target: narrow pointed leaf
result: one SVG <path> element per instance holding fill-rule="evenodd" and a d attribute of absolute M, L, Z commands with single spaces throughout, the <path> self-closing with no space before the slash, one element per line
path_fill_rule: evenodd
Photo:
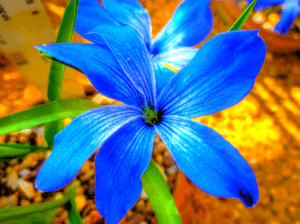
<path fill-rule="evenodd" d="M 22 158 L 31 153 L 41 151 L 46 151 L 51 150 L 47 147 L 40 147 L 28 145 L 15 144 L 11 143 L 3 143 L 1 144 L 0 145 L 0 162 L 10 161 L 10 160 Z"/>
<path fill-rule="evenodd" d="M 62 206 L 70 200 L 66 197 L 63 198 L 57 200 L 53 200 L 49 202 L 42 203 L 24 206 L 8 207 L 0 209 L 0 222 L 2 223 L 8 221 L 20 219 L 25 218 L 30 215 L 38 213 L 42 213 Z M 21 223 L 19 222 L 14 222 L 17 223 Z"/>
<path fill-rule="evenodd" d="M 45 222 L 40 222 L 40 218 L 41 219 L 45 216 L 47 212 L 51 213 L 59 207 L 60 207 L 67 203 L 75 197 L 75 194 L 76 188 L 78 184 L 74 183 L 67 189 L 66 196 L 61 199 L 55 200 L 48 202 L 23 206 L 8 207 L 0 209 L 0 223 L 28 223 L 29 219 L 32 219 L 33 217 L 37 218 L 38 223 L 48 223 L 44 221 Z M 27 222 L 25 221 L 28 220 Z"/>
<path fill-rule="evenodd" d="M 79 224 L 83 224 L 83 220 L 81 218 L 80 214 L 78 210 L 77 204 L 75 199 L 76 195 L 76 189 L 79 184 L 79 182 L 75 182 L 68 190 L 67 193 L 67 197 L 69 197 L 69 201 L 65 206 L 67 209 L 68 214 L 68 218 L 70 222 L 70 223 Z"/>
<path fill-rule="evenodd" d="M 56 41 L 56 43 L 71 42 L 73 36 L 75 24 L 76 16 L 78 8 L 79 1 L 77 0 L 71 0 L 68 4 L 61 22 Z M 55 100 L 59 100 L 61 96 L 63 77 L 64 72 L 66 66 L 65 65 L 55 61 L 52 61 L 50 69 L 48 88 L 48 93 L 47 93 L 49 101 Z"/>
<path fill-rule="evenodd" d="M 257 1 L 258 0 L 253 0 L 252 2 L 245 10 L 242 14 L 232 26 L 229 30 L 230 31 L 236 30 L 240 30 L 246 21 L 254 7 Z"/>
<path fill-rule="evenodd" d="M 71 42 L 74 32 L 76 16 L 77 15 L 79 0 L 71 0 L 67 6 L 61 22 L 56 41 L 56 43 Z M 49 75 L 49 79 L 47 96 L 50 101 L 56 100 L 60 100 L 61 97 L 63 78 L 66 65 L 59 62 L 53 60 L 51 63 Z M 45 130 L 45 138 L 49 146 L 53 147 L 53 141 L 55 134 L 62 130 L 64 126 L 62 121 L 58 120 L 50 123 L 46 125 Z"/>
<path fill-rule="evenodd" d="M 149 199 L 159 223 L 162 224 L 182 224 L 179 214 L 172 196 L 168 186 L 161 172 L 155 163 L 151 161 L 149 166 L 141 178 L 144 189 L 149 198 Z"/>
<path fill-rule="evenodd" d="M 11 217 L 11 219 L 7 221 L 1 222 L 1 224 L 14 224 L 18 223 L 27 224 L 50 224 L 54 223 L 55 217 L 58 211 L 58 208 L 54 208 L 54 209 L 49 210 L 42 212 L 41 212 L 20 217 Z"/>
<path fill-rule="evenodd" d="M 8 116 L 0 118 L 0 135 L 3 135 L 17 131 L 33 127 L 39 125 L 58 120 L 68 118 L 73 118 L 78 115 L 90 109 L 98 107 L 93 103 L 87 100 L 83 99 L 72 99 L 70 100 L 58 101 L 54 101 L 33 107 L 23 111 L 8 115 Z"/>

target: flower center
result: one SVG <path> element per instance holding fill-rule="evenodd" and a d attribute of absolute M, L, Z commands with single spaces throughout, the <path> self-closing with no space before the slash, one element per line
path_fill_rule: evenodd
<path fill-rule="evenodd" d="M 157 112 L 151 104 L 149 100 L 147 102 L 148 104 L 149 105 L 142 108 L 144 119 L 147 124 L 152 125 L 157 124 L 160 120 L 158 116 L 158 113 Z"/>

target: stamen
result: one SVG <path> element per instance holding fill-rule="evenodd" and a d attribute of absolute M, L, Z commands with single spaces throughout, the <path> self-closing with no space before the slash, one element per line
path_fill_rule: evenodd
<path fill-rule="evenodd" d="M 157 115 L 157 112 L 151 103 L 150 100 L 147 100 L 147 103 L 148 105 L 142 108 L 144 119 L 147 124 L 152 125 L 156 124 L 160 121 Z"/>

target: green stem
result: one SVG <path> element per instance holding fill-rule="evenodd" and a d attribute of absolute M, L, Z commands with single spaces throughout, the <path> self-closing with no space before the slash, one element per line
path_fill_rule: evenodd
<path fill-rule="evenodd" d="M 78 9 L 78 0 L 70 0 L 67 6 L 63 17 L 60 25 L 56 41 L 56 43 L 67 43 L 71 42 L 73 37 L 76 17 Z M 50 67 L 48 87 L 47 96 L 50 101 L 57 101 L 61 99 L 63 79 L 66 65 L 59 62 L 53 60 Z M 49 147 L 53 147 L 53 140 L 54 136 L 64 128 L 63 122 L 60 120 L 49 123 L 45 127 L 45 138 L 49 146 Z"/>
<path fill-rule="evenodd" d="M 72 41 L 72 39 L 74 32 L 75 23 L 78 7 L 78 0 L 70 0 L 70 1 L 67 6 L 63 17 L 61 22 L 56 40 L 56 43 L 68 43 Z M 61 96 L 63 79 L 63 75 L 66 67 L 67 66 L 56 61 L 52 61 L 50 69 L 49 77 L 48 90 L 47 96 L 50 101 L 59 100 L 60 100 Z"/>
<path fill-rule="evenodd" d="M 143 174 L 141 178 L 144 189 L 151 203 L 159 223 L 162 224 L 182 224 L 178 211 L 171 193 L 169 188 L 163 175 L 155 163 L 151 161 L 149 166 L 145 173 Z"/>

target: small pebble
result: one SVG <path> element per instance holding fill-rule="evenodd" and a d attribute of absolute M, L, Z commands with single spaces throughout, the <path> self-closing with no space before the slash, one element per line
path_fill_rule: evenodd
<path fill-rule="evenodd" d="M 152 206 L 150 202 L 147 202 L 145 209 L 146 212 L 149 213 L 154 214 L 154 211 Z"/>
<path fill-rule="evenodd" d="M 148 199 L 148 197 L 144 189 L 142 189 L 141 193 L 140 198 L 144 199 Z"/>
<path fill-rule="evenodd" d="M 30 172 L 30 170 L 28 169 L 24 169 L 19 173 L 21 177 L 27 176 Z"/>
<path fill-rule="evenodd" d="M 130 210 L 129 210 L 126 215 L 126 218 L 129 219 L 132 217 L 133 217 L 134 213 Z"/>
<path fill-rule="evenodd" d="M 261 24 L 266 22 L 266 16 L 261 11 L 257 11 L 257 13 L 256 11 L 252 17 L 252 20 L 256 23 Z"/>
<path fill-rule="evenodd" d="M 18 187 L 19 186 L 18 181 L 18 174 L 14 171 L 10 173 L 7 177 L 7 186 L 11 188 L 11 189 L 15 191 Z"/>
<path fill-rule="evenodd" d="M 70 118 L 65 118 L 67 119 L 63 119 L 64 126 L 66 126 L 73 120 Z"/>
<path fill-rule="evenodd" d="M 45 130 L 44 126 L 38 126 L 40 127 L 35 127 L 33 128 L 33 132 L 37 134 L 38 135 L 43 136 L 45 131 Z"/>
<path fill-rule="evenodd" d="M 83 181 L 86 181 L 93 177 L 95 173 L 95 170 L 93 169 L 91 170 L 90 170 L 81 176 L 80 175 L 80 179 Z"/>
<path fill-rule="evenodd" d="M 40 192 L 38 192 L 34 198 L 34 202 L 37 203 L 41 202 L 43 199 L 43 198 Z"/>
<path fill-rule="evenodd" d="M 37 153 L 31 153 L 33 154 L 29 154 L 23 161 L 21 165 L 22 167 L 23 168 L 29 168 L 27 167 L 31 168 L 36 166 L 40 157 Z"/>
<path fill-rule="evenodd" d="M 12 166 L 13 166 L 17 165 L 19 161 L 17 160 L 19 159 L 15 159 L 13 160 L 12 160 L 8 163 Z"/>
<path fill-rule="evenodd" d="M 162 152 L 166 151 L 166 147 L 162 141 L 161 141 L 157 143 L 153 150 L 153 154 L 155 155 L 160 153 L 164 153 Z"/>
<path fill-rule="evenodd" d="M 135 205 L 136 208 L 138 212 L 142 212 L 145 208 L 145 204 L 146 205 L 144 200 L 139 200 Z"/>
<path fill-rule="evenodd" d="M 20 204 L 22 206 L 31 204 L 30 203 L 30 201 L 25 199 L 21 199 Z"/>
<path fill-rule="evenodd" d="M 18 182 L 19 188 L 21 191 L 26 197 L 26 198 L 30 199 L 34 198 L 34 197 L 36 193 L 33 183 L 23 180 L 24 179 L 19 179 Z"/>
<path fill-rule="evenodd" d="M 136 215 L 131 219 L 128 221 L 128 224 L 138 224 L 143 221 L 145 220 L 145 215 L 139 214 Z"/>
<path fill-rule="evenodd" d="M 31 134 L 33 129 L 24 129 L 20 131 L 21 133 L 26 135 Z"/>
<path fill-rule="evenodd" d="M 14 167 L 14 169 L 17 173 L 18 172 L 21 170 L 21 165 L 20 164 L 16 164 Z"/>
<path fill-rule="evenodd" d="M 100 223 L 100 222 L 103 218 L 102 217 L 97 210 L 94 210 L 90 212 L 89 216 L 91 217 L 92 221 L 91 223 Z"/>
<path fill-rule="evenodd" d="M 92 179 L 88 179 L 90 180 L 88 182 L 89 186 L 95 185 L 95 178 L 90 178 Z"/>
<path fill-rule="evenodd" d="M 268 16 L 268 20 L 270 23 L 270 24 L 274 26 L 278 21 L 280 17 L 277 13 L 270 13 Z"/>
<path fill-rule="evenodd" d="M 87 201 L 84 195 L 79 195 L 77 196 L 76 197 L 76 203 L 79 211 L 82 211 L 84 207 L 85 206 Z"/>
<path fill-rule="evenodd" d="M 266 30 L 271 31 L 273 31 L 273 25 L 268 21 L 266 22 L 261 26 Z"/>
<path fill-rule="evenodd" d="M 79 185 L 76 189 L 76 194 L 80 195 L 84 194 L 84 190 L 85 190 L 83 186 L 81 185 Z"/>
<path fill-rule="evenodd" d="M 169 151 L 168 150 L 164 152 L 163 157 L 164 155 L 163 160 L 163 164 L 168 167 L 168 166 L 172 166 L 170 165 L 174 164 L 174 161 Z"/>
<path fill-rule="evenodd" d="M 60 215 L 59 218 L 64 221 L 67 220 L 68 216 L 68 215 L 67 211 L 63 211 Z"/>
<path fill-rule="evenodd" d="M 168 166 L 166 170 L 167 175 L 172 175 L 177 173 L 178 172 L 178 168 L 175 164 L 171 164 L 173 165 Z"/>
<path fill-rule="evenodd" d="M 87 216 L 83 218 L 83 222 L 86 223 L 91 223 L 92 219 L 90 216 Z"/>
<path fill-rule="evenodd" d="M 59 192 L 55 194 L 54 199 L 57 200 L 62 199 L 64 196 L 65 195 L 61 192 Z"/>
<path fill-rule="evenodd" d="M 91 168 L 91 166 L 92 162 L 88 160 L 87 160 L 82 167 L 80 172 L 83 173 L 84 173 L 88 172 Z"/>
<path fill-rule="evenodd" d="M 17 206 L 18 204 L 18 195 L 16 194 L 14 194 L 7 197 L 3 196 L 0 199 L 0 205 L 1 209 L 3 207 L 13 206 Z"/>
<path fill-rule="evenodd" d="M 161 154 L 157 154 L 155 157 L 155 161 L 160 164 L 162 164 L 164 159 L 164 158 Z"/>

